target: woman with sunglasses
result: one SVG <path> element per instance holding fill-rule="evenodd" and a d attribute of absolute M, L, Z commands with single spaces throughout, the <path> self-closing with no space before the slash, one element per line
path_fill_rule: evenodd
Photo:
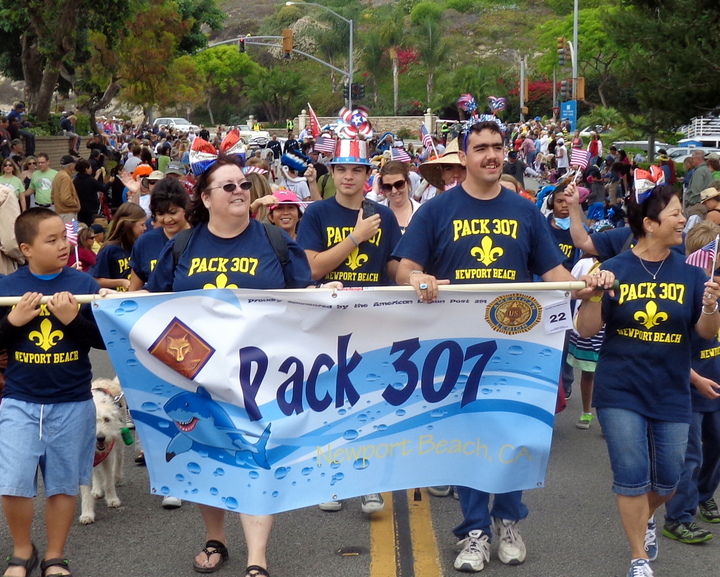
<path fill-rule="evenodd" d="M 682 243 L 686 219 L 672 185 L 659 185 L 647 191 L 638 192 L 628 205 L 629 224 L 638 241 L 634 247 L 602 263 L 602 269 L 613 273 L 620 282 L 619 289 L 585 300 L 578 313 L 577 330 L 585 339 L 594 335 L 605 325 L 605 337 L 601 346 L 594 383 L 593 402 L 608 448 L 620 518 L 631 550 L 631 565 L 627 577 L 653 577 L 650 562 L 657 557 L 658 548 L 654 510 L 670 499 L 677 487 L 683 468 L 691 416 L 690 374 L 691 362 L 691 333 L 695 332 L 703 339 L 713 339 L 720 328 L 718 305 L 720 287 L 699 268 L 685 263 L 685 257 L 671 248 Z M 568 185 L 572 195 L 574 185 Z"/>
<path fill-rule="evenodd" d="M 2 165 L 2 173 L 0 176 L 0 183 L 11 188 L 17 197 L 25 190 L 25 188 L 20 178 L 19 179 L 20 170 L 17 164 L 11 159 L 8 158 L 3 160 Z"/>
<path fill-rule="evenodd" d="M 26 190 L 30 183 L 34 173 L 38 167 L 38 162 L 36 157 L 31 155 L 25 158 L 22 165 L 22 172 L 19 177 L 23 184 L 23 190 Z"/>
<path fill-rule="evenodd" d="M 241 288 L 264 289 L 303 288 L 312 283 L 310 269 L 304 251 L 283 232 L 289 254 L 289 261 L 283 268 L 276 254 L 264 225 L 250 215 L 251 183 L 247 180 L 241 168 L 229 157 L 221 156 L 198 177 L 188 217 L 194 228 L 188 239 L 185 232 L 170 240 L 163 250 L 146 286 L 150 292 L 182 291 L 209 288 Z M 195 557 L 193 565 L 196 572 L 207 573 L 218 571 L 228 558 L 227 539 L 225 528 L 225 510 L 206 505 L 199 505 L 206 530 L 206 543 L 201 552 Z M 273 515 L 258 516 L 241 513 L 240 517 L 248 549 L 246 577 L 268 577 L 266 550 L 273 522 Z M 222 271 L 206 264 L 221 259 L 231 264 Z M 175 248 L 175 242 L 184 244 L 181 250 Z"/>
<path fill-rule="evenodd" d="M 388 206 L 394 213 L 403 235 L 420 203 L 410 197 L 410 189 L 409 164 L 398 161 L 389 161 L 383 165 L 376 180 L 380 192 L 379 197 L 385 199 L 379 201 L 382 205 Z"/>

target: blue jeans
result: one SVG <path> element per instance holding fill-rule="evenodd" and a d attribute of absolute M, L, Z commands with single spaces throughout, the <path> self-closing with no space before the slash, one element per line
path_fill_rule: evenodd
<path fill-rule="evenodd" d="M 640 496 L 652 491 L 661 496 L 671 495 L 675 491 L 682 472 L 688 438 L 689 424 L 652 419 L 630 410 L 614 408 L 597 408 L 597 414 L 607 445 L 614 479 L 613 490 L 616 494 L 627 496 Z"/>
<path fill-rule="evenodd" d="M 670 501 L 666 503 L 666 521 L 688 523 L 694 520 L 698 504 L 712 498 L 720 483 L 720 410 L 712 412 L 693 412 L 690 426 L 687 451 L 683 469 L 676 493 Z"/>
<path fill-rule="evenodd" d="M 490 494 L 474 489 L 458 486 L 457 489 L 462 512 L 464 518 L 462 523 L 452 530 L 458 539 L 464 539 L 471 530 L 481 530 L 491 538 L 492 534 L 491 528 L 492 524 L 492 518 L 505 519 L 513 521 L 518 521 L 526 518 L 529 512 L 527 507 L 522 501 L 522 491 L 515 491 L 495 495 L 491 512 L 489 506 Z"/>

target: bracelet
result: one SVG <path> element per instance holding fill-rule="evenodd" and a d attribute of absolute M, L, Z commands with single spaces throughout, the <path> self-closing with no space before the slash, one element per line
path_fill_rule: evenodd
<path fill-rule="evenodd" d="M 410 275 L 417 274 L 424 274 L 424 271 L 420 270 L 412 270 L 410 273 Z"/>
<path fill-rule="evenodd" d="M 588 299 L 591 302 L 597 303 L 602 301 L 603 297 L 602 295 L 595 295 L 597 296 L 593 296 Z"/>
<path fill-rule="evenodd" d="M 348 237 L 355 245 L 357 248 L 359 245 L 359 244 L 351 232 L 348 236 Z"/>
<path fill-rule="evenodd" d="M 704 305 L 702 308 L 702 313 L 708 315 L 712 315 L 718 311 L 718 303 L 716 300 L 714 308 L 711 312 L 707 312 L 706 313 Z"/>

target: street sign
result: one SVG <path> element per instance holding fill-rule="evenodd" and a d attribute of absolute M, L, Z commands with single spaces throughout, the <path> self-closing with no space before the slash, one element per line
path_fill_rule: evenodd
<path fill-rule="evenodd" d="M 569 130 L 574 130 L 576 126 L 577 122 L 577 102 L 573 100 L 569 100 L 561 103 L 560 120 L 565 120 L 569 121 Z"/>

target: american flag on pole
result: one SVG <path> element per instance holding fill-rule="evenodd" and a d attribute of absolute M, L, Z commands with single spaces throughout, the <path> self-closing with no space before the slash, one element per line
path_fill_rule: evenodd
<path fill-rule="evenodd" d="M 570 164 L 573 166 L 578 166 L 583 169 L 587 168 L 588 162 L 588 151 L 578 148 L 572 148 Z"/>
<path fill-rule="evenodd" d="M 712 241 L 698 250 L 690 254 L 686 259 L 686 263 L 706 270 L 714 260 L 718 244 L 718 239 L 717 237 Z"/>
<path fill-rule="evenodd" d="M 331 138 L 323 137 L 318 136 L 315 140 L 313 147 L 315 151 L 327 153 L 334 154 L 336 145 L 336 140 Z"/>
<path fill-rule="evenodd" d="M 410 156 L 404 149 L 400 148 L 393 147 L 391 150 L 391 160 L 403 162 L 408 163 L 412 160 Z"/>
<path fill-rule="evenodd" d="M 424 123 L 421 126 L 421 138 L 423 146 L 428 150 L 433 149 L 433 142 L 432 137 Z"/>
<path fill-rule="evenodd" d="M 319 121 L 317 116 L 309 102 L 308 103 L 309 114 L 310 122 L 310 131 L 313 138 L 317 138 L 321 133 Z"/>
<path fill-rule="evenodd" d="M 67 239 L 70 244 L 74 245 L 78 245 L 78 221 L 74 220 L 69 223 L 65 223 L 66 233 Z"/>

